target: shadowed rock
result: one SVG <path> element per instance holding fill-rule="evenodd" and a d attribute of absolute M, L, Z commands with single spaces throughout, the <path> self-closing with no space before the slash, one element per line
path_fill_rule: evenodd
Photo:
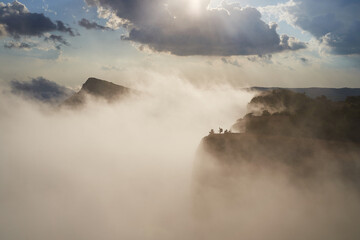
<path fill-rule="evenodd" d="M 292 181 L 306 184 L 323 181 L 339 181 L 349 183 L 358 188 L 360 184 L 360 130 L 359 126 L 360 116 L 360 97 L 348 97 L 344 102 L 333 102 L 325 97 L 312 99 L 303 94 L 281 89 L 277 89 L 255 96 L 248 106 L 248 114 L 232 127 L 242 133 L 211 134 L 201 142 L 197 159 L 197 181 L 205 185 L 220 185 L 224 186 L 223 182 L 233 181 L 246 169 L 250 169 L 256 173 L 263 168 L 270 172 L 285 174 Z"/>
<path fill-rule="evenodd" d="M 262 93 L 252 99 L 248 106 L 248 114 L 237 122 L 232 128 L 236 132 L 242 132 L 265 135 L 280 136 L 286 136 L 312 138 L 327 140 L 342 141 L 360 142 L 360 127 L 358 123 L 360 122 L 360 96 L 351 97 L 347 97 L 345 101 L 338 102 L 334 102 L 328 99 L 324 96 L 313 99 L 308 97 L 304 94 L 282 89 L 276 89 L 271 91 Z"/>
<path fill-rule="evenodd" d="M 121 99 L 128 96 L 132 93 L 136 93 L 137 92 L 129 88 L 106 81 L 95 78 L 89 78 L 83 85 L 80 91 L 76 93 L 64 102 L 63 105 L 68 106 L 73 106 L 77 107 L 85 104 L 88 97 L 105 100 L 110 103 Z"/>
<path fill-rule="evenodd" d="M 321 88 L 313 87 L 311 88 L 287 88 L 287 90 L 291 90 L 291 91 L 299 93 L 303 93 L 307 96 L 311 98 L 315 98 L 319 97 L 324 96 L 330 100 L 335 101 L 342 101 L 346 100 L 347 97 L 354 96 L 360 96 L 360 88 Z M 248 89 L 247 90 L 259 92 L 268 92 L 272 90 L 286 90 L 286 88 L 279 88 L 275 87 L 271 88 L 261 87 L 252 87 Z"/>
<path fill-rule="evenodd" d="M 205 137 L 201 142 L 199 150 L 201 153 L 198 160 L 201 162 L 213 161 L 223 172 L 222 176 L 229 177 L 236 175 L 243 166 L 247 167 L 269 169 L 286 171 L 291 176 L 300 181 L 311 179 L 328 174 L 338 177 L 343 180 L 352 182 L 360 186 L 360 143 L 323 140 L 318 139 L 294 137 L 280 136 L 272 136 L 244 133 L 234 133 L 232 134 L 216 134 Z"/>

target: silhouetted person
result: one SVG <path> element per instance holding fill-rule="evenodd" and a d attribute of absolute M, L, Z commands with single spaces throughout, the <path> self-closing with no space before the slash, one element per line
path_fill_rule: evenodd
<path fill-rule="evenodd" d="M 215 134 L 214 130 L 212 128 L 211 131 L 210 130 L 209 135 L 211 135 Z"/>
<path fill-rule="evenodd" d="M 219 128 L 219 133 L 222 134 L 223 133 L 223 129 L 221 128 Z"/>

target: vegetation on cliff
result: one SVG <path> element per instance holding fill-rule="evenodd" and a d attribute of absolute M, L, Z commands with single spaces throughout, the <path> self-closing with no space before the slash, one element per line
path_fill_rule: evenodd
<path fill-rule="evenodd" d="M 253 98 L 248 106 L 248 114 L 243 118 L 238 120 L 233 129 L 237 131 L 263 135 L 274 135 L 298 137 L 313 138 L 328 140 L 345 141 L 360 142 L 360 96 L 347 97 L 345 101 L 337 102 L 332 101 L 323 96 L 313 99 L 308 97 L 304 94 L 282 89 L 276 89 L 269 92 L 265 92 Z"/>

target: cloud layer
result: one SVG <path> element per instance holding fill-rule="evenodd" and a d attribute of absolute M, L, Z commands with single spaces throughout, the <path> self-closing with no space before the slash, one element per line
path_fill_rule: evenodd
<path fill-rule="evenodd" d="M 100 25 L 95 22 L 91 22 L 87 19 L 83 18 L 77 23 L 81 26 L 89 30 L 89 29 L 104 30 L 111 30 L 111 28 Z"/>
<path fill-rule="evenodd" d="M 152 50 L 162 52 L 169 52 L 173 54 L 185 56 L 190 55 L 213 55 L 220 56 L 243 55 L 260 55 L 288 50 L 296 50 L 307 47 L 302 42 L 295 45 L 290 45 L 288 41 L 281 40 L 290 38 L 281 36 L 276 32 L 277 24 L 267 24 L 261 20 L 261 15 L 259 11 L 254 8 L 243 8 L 236 4 L 229 4 L 223 3 L 221 8 L 211 9 L 207 8 L 210 2 L 207 0 L 193 1 L 157 0 L 150 1 L 138 0 L 133 1 L 125 0 L 116 1 L 114 0 L 86 0 L 87 4 L 91 6 L 97 6 L 102 15 L 111 16 L 111 12 L 115 13 L 120 20 L 122 26 L 127 28 L 129 32 L 128 36 L 124 36 L 123 39 L 146 45 Z M 104 14 L 107 10 L 109 14 Z"/>
<path fill-rule="evenodd" d="M 322 0 L 318 1 L 308 0 L 294 0 L 292 5 L 290 3 L 286 10 L 291 15 L 294 24 L 309 32 L 324 44 L 329 47 L 333 53 L 343 55 L 360 54 L 360 5 L 358 0 Z"/>
<path fill-rule="evenodd" d="M 8 42 L 4 44 L 4 47 L 8 49 L 33 49 L 31 48 L 36 47 L 36 44 L 24 42 L 18 42 L 10 41 L 12 42 Z"/>
<path fill-rule="evenodd" d="M 54 103 L 62 101 L 71 95 L 73 91 L 65 87 L 41 77 L 33 79 L 29 82 L 11 81 L 11 90 L 13 94 L 20 95 L 24 97 L 48 103 Z"/>
<path fill-rule="evenodd" d="M 71 36 L 75 36 L 79 34 L 67 25 L 60 21 L 53 22 L 52 20 L 41 13 L 31 13 L 24 4 L 17 1 L 13 1 L 15 2 L 6 4 L 0 1 L 0 36 L 9 36 L 17 40 L 18 40 L 22 37 L 42 37 L 56 31 L 69 34 Z M 57 42 L 65 45 L 66 40 L 57 41 Z M 48 36 L 43 40 L 48 41 Z M 60 35 L 59 37 L 55 40 L 59 40 Z M 21 48 L 21 43 L 18 44 Z M 13 45 L 12 48 L 17 46 Z M 50 36 L 50 40 L 53 40 Z"/>

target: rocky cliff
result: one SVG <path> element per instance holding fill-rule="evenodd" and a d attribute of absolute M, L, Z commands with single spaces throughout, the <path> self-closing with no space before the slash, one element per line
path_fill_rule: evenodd
<path fill-rule="evenodd" d="M 81 90 L 73 95 L 65 101 L 64 101 L 63 105 L 68 106 L 79 106 L 83 105 L 88 97 L 105 100 L 108 102 L 113 102 L 118 100 L 132 93 L 135 93 L 135 91 L 129 88 L 106 81 L 95 78 L 89 78 L 82 86 Z"/>
<path fill-rule="evenodd" d="M 248 113 L 233 126 L 233 130 L 237 130 L 242 133 L 211 134 L 203 139 L 200 145 L 197 160 L 197 178 L 201 182 L 218 184 L 221 179 L 230 179 L 240 173 L 243 168 L 260 169 L 284 173 L 292 179 L 298 182 L 312 181 L 326 175 L 330 178 L 348 182 L 360 188 L 360 130 L 359 126 L 360 118 L 360 97 L 348 97 L 344 102 L 333 102 L 325 97 L 311 99 L 304 94 L 278 89 L 258 95 L 253 98 L 248 107 Z"/>

